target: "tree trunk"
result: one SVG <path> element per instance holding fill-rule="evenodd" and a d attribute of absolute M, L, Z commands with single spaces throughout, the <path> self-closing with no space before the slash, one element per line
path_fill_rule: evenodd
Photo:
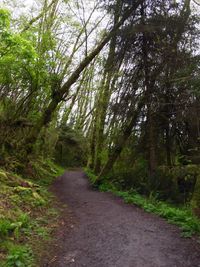
<path fill-rule="evenodd" d="M 103 90 L 99 100 L 99 115 L 97 129 L 98 131 L 96 135 L 97 139 L 96 141 L 95 158 L 95 164 L 94 171 L 97 175 L 100 171 L 101 167 L 101 156 L 103 148 L 104 142 L 104 130 L 107 111 L 111 94 L 111 82 L 114 75 L 115 69 L 116 71 L 115 53 L 117 37 L 116 33 L 112 38 L 110 43 L 109 52 L 106 64 L 105 65 L 105 71 L 103 79 L 104 80 L 103 85 Z M 114 16 L 114 25 L 115 25 L 119 22 L 121 7 L 120 0 L 118 0 L 117 3 Z"/>
<path fill-rule="evenodd" d="M 146 97 L 144 95 L 140 100 L 138 104 L 137 108 L 134 113 L 131 120 L 130 121 L 125 128 L 122 135 L 119 137 L 118 141 L 113 150 L 107 162 L 103 168 L 101 172 L 98 177 L 97 182 L 101 180 L 101 178 L 104 178 L 110 171 L 114 165 L 116 161 L 120 155 L 128 140 L 132 132 L 133 127 L 135 126 L 142 108 L 144 106 Z"/>
<path fill-rule="evenodd" d="M 68 94 L 71 87 L 78 79 L 83 70 L 89 65 L 92 61 L 101 51 L 104 47 L 116 33 L 117 31 L 123 24 L 131 15 L 144 0 L 137 0 L 130 9 L 126 10 L 126 11 L 121 19 L 113 28 L 94 50 L 87 56 L 85 57 L 69 78 L 61 88 L 56 92 L 52 95 L 52 97 L 51 101 L 39 120 L 37 122 L 34 129 L 30 134 L 26 140 L 26 144 L 27 143 L 31 142 L 33 144 L 35 143 L 37 139 L 42 128 L 43 127 L 44 127 L 51 121 L 52 115 L 56 109 L 58 105 L 63 99 L 64 95 L 66 97 Z"/>
<path fill-rule="evenodd" d="M 166 151 L 166 156 L 167 166 L 171 167 L 172 165 L 171 152 L 170 137 L 169 130 L 170 132 L 169 127 L 169 122 L 165 130 L 166 134 L 166 139 L 165 143 Z"/>
<path fill-rule="evenodd" d="M 151 107 L 149 108 L 148 123 L 147 121 L 148 129 L 148 133 L 149 141 L 148 139 L 149 147 L 149 172 L 150 176 L 153 176 L 155 173 L 157 166 L 156 154 L 156 150 L 155 129 L 155 119 L 153 114 L 152 113 Z"/>

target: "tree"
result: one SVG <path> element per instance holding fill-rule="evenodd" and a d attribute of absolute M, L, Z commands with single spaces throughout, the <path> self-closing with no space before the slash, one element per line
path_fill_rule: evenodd
<path fill-rule="evenodd" d="M 58 105 L 69 93 L 69 91 L 71 87 L 78 79 L 83 70 L 89 65 L 92 61 L 100 52 L 109 41 L 116 32 L 123 24 L 132 13 L 135 9 L 136 10 L 139 5 L 142 1 L 142 0 L 138 1 L 134 3 L 132 7 L 127 10 L 126 11 L 121 19 L 105 37 L 100 42 L 80 63 L 77 67 L 72 73 L 67 80 L 62 86 L 61 88 L 60 88 L 52 94 L 50 103 L 43 113 L 39 120 L 37 121 L 36 125 L 26 140 L 26 143 L 33 144 L 35 143 L 40 132 L 42 128 L 48 124 L 51 121 L 52 115 L 55 111 Z"/>
<path fill-rule="evenodd" d="M 179 59 L 177 56 L 177 50 L 182 50 L 181 46 L 181 42 L 184 41 L 184 35 L 187 30 L 187 26 L 190 22 L 190 12 L 189 1 L 185 1 L 182 6 L 175 7 L 175 8 L 168 3 L 159 6 L 158 3 L 152 4 L 152 13 L 148 11 L 148 13 L 144 13 L 144 7 L 150 9 L 151 4 L 146 2 L 142 5 L 141 12 L 141 23 L 138 27 L 139 32 L 142 32 L 140 37 L 138 33 L 138 38 L 140 38 L 141 50 L 141 54 L 143 57 L 142 76 L 144 89 L 142 91 L 144 95 L 136 106 L 138 108 L 132 114 L 132 118 L 129 123 L 127 123 L 114 148 L 112 148 L 110 156 L 107 162 L 101 172 L 99 178 L 106 176 L 111 169 L 118 158 L 132 132 L 133 129 L 139 119 L 139 116 L 142 109 L 147 109 L 147 123 L 149 146 L 148 144 L 149 154 L 149 158 L 150 174 L 152 174 L 156 168 L 155 149 L 156 137 L 154 133 L 155 126 L 154 103 L 157 97 L 158 90 L 157 87 L 159 81 L 166 69 L 168 69 L 171 64 L 179 64 Z M 166 26 L 166 22 L 171 22 L 176 21 L 178 27 L 171 30 Z M 172 13 L 168 15 L 164 10 L 164 8 L 171 8 Z M 174 57 L 173 53 L 176 54 L 176 63 L 173 61 Z M 160 26 L 157 28 L 157 18 L 160 22 Z M 161 42 L 159 43 L 159 37 L 162 36 Z M 179 14 L 177 16 L 177 10 L 179 10 Z M 129 35 L 126 40 L 129 41 Z M 135 57 L 133 57 L 133 62 L 135 61 Z M 127 27 L 130 33 L 130 28 Z M 148 45 L 148 51 L 146 50 Z M 171 56 L 169 53 L 171 50 Z"/>

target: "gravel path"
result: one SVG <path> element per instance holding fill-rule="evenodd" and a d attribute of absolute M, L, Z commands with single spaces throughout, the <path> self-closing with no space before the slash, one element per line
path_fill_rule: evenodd
<path fill-rule="evenodd" d="M 55 251 L 56 256 L 53 262 L 44 266 L 59 267 L 80 267 L 84 266 L 89 267 L 200 267 L 200 245 L 193 239 L 182 238 L 180 231 L 177 227 L 169 224 L 164 220 L 155 215 L 147 213 L 133 205 L 124 204 L 122 199 L 116 197 L 109 193 L 102 193 L 94 190 L 90 187 L 86 178 L 82 171 L 69 171 L 57 180 L 53 187 L 53 191 L 58 197 L 61 202 L 67 204 L 71 211 L 69 225 L 62 228 L 64 228 L 57 237 L 59 246 L 58 251 Z"/>

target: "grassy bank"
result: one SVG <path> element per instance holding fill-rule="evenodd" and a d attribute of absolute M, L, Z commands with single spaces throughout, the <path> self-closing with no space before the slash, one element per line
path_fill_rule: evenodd
<path fill-rule="evenodd" d="M 0 169 L 0 267 L 25 267 L 38 266 L 38 261 L 41 255 L 45 245 L 51 239 L 52 233 L 56 227 L 57 219 L 59 215 L 57 211 L 53 207 L 53 196 L 48 192 L 48 187 L 56 177 L 60 175 L 63 171 L 62 169 L 51 162 L 40 159 L 41 160 L 34 161 L 24 170 L 24 174 L 20 176 L 13 172 Z"/>
<path fill-rule="evenodd" d="M 148 212 L 154 213 L 165 219 L 170 223 L 177 225 L 182 231 L 183 237 L 190 237 L 195 234 L 200 235 L 200 219 L 195 216 L 190 208 L 191 207 L 177 207 L 162 201 L 159 201 L 152 197 L 148 198 L 139 194 L 135 190 L 126 191 L 122 191 L 118 188 L 116 188 L 113 184 L 108 181 L 104 181 L 98 188 L 100 191 L 107 192 L 111 192 L 115 195 L 124 198 L 125 203 L 134 204 Z M 91 183 L 95 185 L 96 177 L 90 169 L 85 169 L 85 171 Z"/>

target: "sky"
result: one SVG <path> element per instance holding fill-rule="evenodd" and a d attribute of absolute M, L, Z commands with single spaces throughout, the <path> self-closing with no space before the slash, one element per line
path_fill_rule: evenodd
<path fill-rule="evenodd" d="M 200 5 L 200 0 L 195 0 L 196 3 Z"/>
<path fill-rule="evenodd" d="M 17 5 L 18 7 L 20 2 L 20 12 L 24 12 L 32 10 L 37 10 L 37 9 L 39 6 L 39 0 L 22 0 L 24 1 L 16 0 L 0 0 L 0 7 L 3 3 L 3 5 L 7 6 L 8 2 L 11 7 L 12 5 L 12 9 L 15 10 L 16 13 L 17 11 L 15 7 Z M 200 0 L 191 0 L 192 4 L 192 6 L 200 12 Z M 90 0 L 88 1 L 94 3 L 95 0 Z M 171 0 L 173 1 L 175 0 Z M 84 0 L 83 1 L 84 3 Z"/>
<path fill-rule="evenodd" d="M 38 10 L 36 9 L 42 5 L 39 4 L 43 1 L 41 0 L 0 0 L 0 5 L 8 6 L 8 5 L 12 7 L 13 10 L 14 8 L 16 12 L 16 10 L 15 8 L 20 6 L 20 10 L 23 12 L 27 11 L 25 10 L 29 10 L 29 11 L 33 9 Z M 95 0 L 91 0 L 87 1 L 83 0 L 83 2 L 88 2 L 92 4 L 96 1 Z M 50 3 L 51 1 L 49 0 L 48 2 Z"/>

